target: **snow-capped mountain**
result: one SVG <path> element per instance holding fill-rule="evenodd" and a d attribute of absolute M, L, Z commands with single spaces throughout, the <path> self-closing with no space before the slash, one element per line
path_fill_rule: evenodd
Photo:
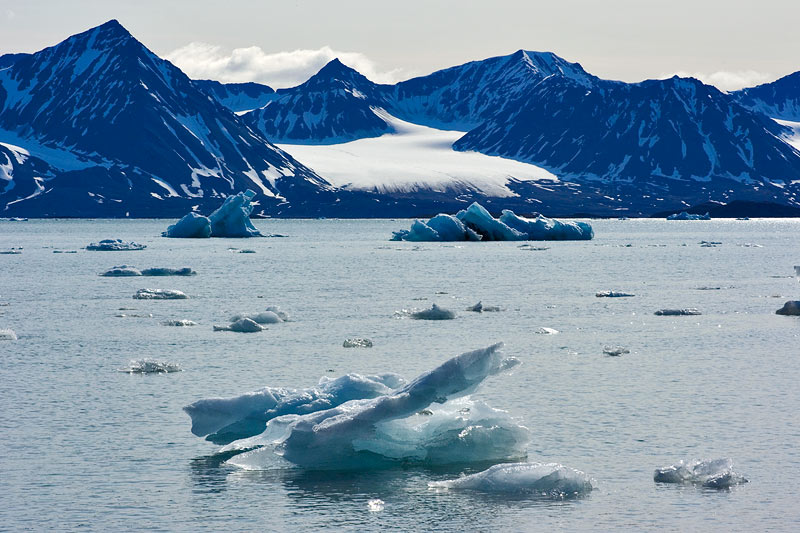
<path fill-rule="evenodd" d="M 783 77 L 773 82 L 737 91 L 731 93 L 743 106 L 762 113 L 773 118 L 787 121 L 800 122 L 800 71 Z"/>
<path fill-rule="evenodd" d="M 219 198 L 252 187 L 264 208 L 289 201 L 285 193 L 305 190 L 311 195 L 332 189 L 326 181 L 255 133 L 235 115 L 197 87 L 185 74 L 168 62 L 157 57 L 127 32 L 117 21 L 111 21 L 36 53 L 3 56 L 0 77 L 0 139 L 13 154 L 29 154 L 28 159 L 16 158 L 12 170 L 14 186 L 6 185 L 0 197 L 8 212 L 72 216 L 138 216 L 184 212 L 190 206 L 219 203 Z M 26 199 L 25 186 L 15 184 L 29 173 L 35 176 L 40 192 Z M 33 161 L 45 162 L 35 169 L 30 168 Z"/>
<path fill-rule="evenodd" d="M 375 137 L 391 131 L 391 127 L 380 115 L 381 102 L 375 95 L 377 86 L 355 70 L 334 59 L 327 64 L 316 74 L 304 83 L 296 87 L 276 91 L 275 97 L 264 106 L 242 116 L 249 125 L 273 141 L 297 144 L 331 144 L 367 137 Z"/>
<path fill-rule="evenodd" d="M 194 84 L 230 110 L 239 113 L 253 110 L 261 107 L 274 98 L 275 94 L 275 90 L 266 85 L 252 82 L 244 83 L 223 83 L 213 80 L 194 80 Z"/>

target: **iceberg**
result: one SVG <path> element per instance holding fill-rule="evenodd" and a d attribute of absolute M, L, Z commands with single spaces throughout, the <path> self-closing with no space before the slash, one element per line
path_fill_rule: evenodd
<path fill-rule="evenodd" d="M 448 320 L 457 318 L 455 312 L 441 307 L 434 303 L 430 309 L 411 312 L 409 315 L 410 318 L 418 320 Z"/>
<path fill-rule="evenodd" d="M 142 276 L 142 272 L 134 267 L 126 265 L 122 265 L 118 266 L 115 266 L 99 275 L 106 277 L 123 277 Z"/>
<path fill-rule="evenodd" d="M 177 290 L 161 289 L 146 289 L 139 289 L 133 297 L 135 299 L 149 299 L 147 300 L 156 299 L 188 299 L 187 295 L 181 291 Z"/>
<path fill-rule="evenodd" d="M 512 463 L 495 465 L 484 471 L 452 480 L 430 482 L 428 486 L 435 489 L 472 490 L 481 492 L 527 494 L 557 499 L 571 498 L 587 494 L 593 489 L 592 479 L 583 472 L 555 463 Z"/>
<path fill-rule="evenodd" d="M 708 212 L 704 215 L 696 214 L 691 214 L 685 211 L 673 214 L 666 217 L 667 220 L 712 220 Z"/>
<path fill-rule="evenodd" d="M 777 310 L 775 313 L 779 315 L 800 316 L 800 301 L 786 301 L 782 308 Z"/>
<path fill-rule="evenodd" d="M 608 291 L 601 291 L 596 293 L 596 297 L 608 297 L 612 298 L 621 297 L 634 297 L 634 294 L 617 291 L 610 290 Z"/>
<path fill-rule="evenodd" d="M 0 329 L 0 341 L 8 340 L 13 341 L 18 340 L 18 338 L 15 332 L 11 329 Z"/>
<path fill-rule="evenodd" d="M 654 315 L 661 316 L 688 316 L 701 315 L 701 313 L 698 309 L 694 308 L 685 308 L 681 309 L 663 309 L 655 311 Z"/>
<path fill-rule="evenodd" d="M 373 347 L 373 343 L 370 339 L 362 338 L 352 338 L 350 339 L 346 339 L 343 343 L 343 348 L 369 348 Z"/>
<path fill-rule="evenodd" d="M 98 243 L 91 243 L 86 246 L 86 250 L 93 251 L 131 251 L 142 250 L 146 248 L 146 245 L 140 244 L 133 242 L 126 242 L 119 239 L 106 239 L 101 241 Z"/>
<path fill-rule="evenodd" d="M 455 215 L 440 214 L 427 221 L 417 220 L 413 222 L 410 230 L 395 231 L 391 240 L 419 242 L 428 241 L 438 242 L 461 241 L 511 241 L 534 240 L 591 240 L 594 235 L 592 227 L 588 223 L 573 221 L 565 222 L 537 215 L 536 219 L 528 219 L 517 215 L 509 210 L 504 210 L 500 218 L 496 219 L 482 206 L 476 202 L 464 210 L 460 211 Z"/>
<path fill-rule="evenodd" d="M 704 487 L 721 489 L 748 482 L 746 478 L 733 470 L 733 461 L 729 458 L 711 460 L 701 460 L 695 459 L 687 461 L 681 461 L 674 465 L 659 468 L 655 470 L 654 481 L 661 483 L 696 484 Z"/>
<path fill-rule="evenodd" d="M 228 196 L 220 207 L 207 217 L 192 212 L 183 217 L 175 224 L 169 226 L 162 236 L 176 238 L 202 238 L 215 237 L 234 238 L 257 237 L 263 236 L 253 225 L 250 219 L 250 215 L 254 207 L 251 203 L 256 194 L 253 190 L 248 189 L 235 195 Z"/>
<path fill-rule="evenodd" d="M 270 420 L 264 432 L 258 436 L 234 442 L 220 450 L 224 453 L 244 451 L 228 460 L 229 464 L 248 469 L 263 469 L 275 464 L 277 456 L 300 467 L 318 469 L 358 469 L 407 464 L 452 464 L 482 461 L 507 461 L 525 457 L 529 431 L 515 422 L 508 414 L 468 397 L 487 378 L 514 367 L 520 362 L 513 358 L 503 358 L 500 353 L 501 343 L 487 348 L 464 353 L 423 374 L 408 385 L 373 399 L 352 400 L 333 408 L 302 415 L 289 415 Z"/>
<path fill-rule="evenodd" d="M 405 380 L 397 374 L 387 373 L 375 375 L 348 374 L 335 379 L 322 377 L 316 387 L 301 389 L 267 387 L 235 397 L 201 399 L 183 408 L 192 420 L 192 434 L 218 444 L 225 444 L 263 432 L 268 421 L 277 417 L 290 414 L 301 415 L 332 408 L 351 400 L 372 398 L 391 393 L 393 389 L 406 384 Z"/>
<path fill-rule="evenodd" d="M 231 322 L 236 322 L 244 318 L 249 319 L 259 324 L 272 324 L 285 322 L 277 313 L 270 311 L 265 311 L 252 315 L 236 315 L 231 318 Z"/>
<path fill-rule="evenodd" d="M 139 360 L 131 360 L 128 367 L 120 370 L 120 372 L 145 374 L 150 373 L 169 373 L 182 371 L 178 364 L 165 361 L 162 361 L 146 358 Z"/>
<path fill-rule="evenodd" d="M 246 333 L 259 332 L 265 329 L 263 326 L 251 319 L 246 317 L 240 317 L 227 326 L 223 326 L 213 325 L 213 331 L 226 331 Z"/>

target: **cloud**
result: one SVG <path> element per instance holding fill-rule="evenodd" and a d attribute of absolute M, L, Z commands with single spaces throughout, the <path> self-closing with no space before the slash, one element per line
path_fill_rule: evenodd
<path fill-rule="evenodd" d="M 11 9 L 7 9 L 5 12 L 6 19 L 10 21 L 14 19 L 16 17 L 16 13 L 12 10 Z"/>
<path fill-rule="evenodd" d="M 748 70 L 743 71 L 719 71 L 711 73 L 707 73 L 695 72 L 693 73 L 681 71 L 673 74 L 683 77 L 694 77 L 707 84 L 712 85 L 723 91 L 732 91 L 757 85 L 768 82 L 774 81 L 776 79 L 772 74 Z M 671 77 L 673 75 L 668 75 L 663 78 Z"/>
<path fill-rule="evenodd" d="M 401 79 L 402 71 L 398 69 L 386 71 L 380 70 L 374 62 L 361 53 L 336 51 L 327 46 L 314 50 L 300 50 L 272 53 L 266 53 L 259 47 L 238 48 L 228 51 L 219 46 L 200 42 L 193 42 L 169 53 L 165 57 L 193 79 L 214 79 L 225 83 L 248 82 L 252 81 L 264 83 L 275 88 L 289 87 L 297 85 L 305 81 L 332 59 L 338 58 L 345 64 L 358 71 L 374 82 L 381 83 L 393 83 Z"/>

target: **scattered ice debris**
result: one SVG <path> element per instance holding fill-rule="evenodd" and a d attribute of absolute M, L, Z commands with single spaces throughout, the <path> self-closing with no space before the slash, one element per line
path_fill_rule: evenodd
<path fill-rule="evenodd" d="M 783 315 L 796 316 L 800 316 L 800 301 L 787 301 L 782 308 L 776 311 L 776 314 Z"/>
<path fill-rule="evenodd" d="M 238 314 L 232 317 L 230 322 L 237 322 L 243 318 L 247 318 L 259 324 L 272 324 L 284 322 L 284 319 L 276 313 L 272 311 L 266 311 L 251 315 Z M 283 314 L 284 318 L 287 315 Z"/>
<path fill-rule="evenodd" d="M 11 329 L 0 329 L 0 341 L 4 341 L 9 340 L 11 341 L 18 340 L 18 338 L 15 332 Z"/>
<path fill-rule="evenodd" d="M 239 250 L 238 253 L 245 254 L 252 254 L 256 253 L 256 251 L 251 249 L 241 249 L 243 250 Z"/>
<path fill-rule="evenodd" d="M 701 315 L 701 313 L 698 309 L 694 308 L 685 308 L 681 309 L 665 309 L 657 310 L 654 314 L 658 316 L 688 316 Z"/>
<path fill-rule="evenodd" d="M 78 252 L 75 250 L 53 250 L 53 252 L 51 253 L 58 254 L 75 254 Z"/>
<path fill-rule="evenodd" d="M 388 373 L 375 375 L 348 374 L 335 379 L 323 376 L 316 387 L 301 389 L 267 387 L 235 397 L 202 399 L 182 408 L 192 420 L 192 434 L 218 444 L 225 444 L 263 432 L 268 421 L 278 416 L 306 414 L 331 408 L 351 400 L 372 398 L 391 393 L 393 389 L 405 385 L 405 380 L 397 374 Z"/>
<path fill-rule="evenodd" d="M 95 251 L 131 251 L 142 250 L 146 248 L 146 245 L 140 244 L 133 242 L 126 242 L 119 239 L 105 239 L 107 240 L 102 240 L 98 243 L 91 243 L 86 246 L 86 250 Z"/>
<path fill-rule="evenodd" d="M 542 247 L 536 246 L 529 244 L 525 244 L 517 246 L 519 249 L 529 251 L 543 251 L 551 249 L 548 247 Z"/>
<path fill-rule="evenodd" d="M 618 291 L 609 290 L 607 291 L 601 291 L 596 293 L 596 297 L 607 297 L 611 298 L 624 297 L 634 297 L 634 294 Z"/>
<path fill-rule="evenodd" d="M 527 494 L 556 499 L 572 498 L 587 494 L 593 489 L 592 479 L 583 472 L 555 463 L 511 463 L 509 464 L 497 464 L 484 471 L 452 480 L 430 482 L 428 486 L 435 489 L 470 490 L 483 492 Z"/>
<path fill-rule="evenodd" d="M 101 274 L 101 276 L 108 277 L 124 277 L 141 276 L 142 272 L 134 267 L 127 265 L 121 265 L 119 266 L 115 266 L 105 272 Z"/>
<path fill-rule="evenodd" d="M 120 313 L 115 315 L 115 317 L 120 318 L 153 318 L 153 314 L 148 313 L 146 314 L 130 314 Z"/>
<path fill-rule="evenodd" d="M 385 506 L 385 502 L 380 499 L 371 499 L 367 502 L 368 510 L 371 512 L 380 512 L 384 510 Z"/>
<path fill-rule="evenodd" d="M 182 370 L 178 364 L 166 361 L 160 361 L 148 358 L 138 360 L 131 360 L 128 367 L 120 370 L 121 372 L 146 374 L 147 373 L 167 373 L 178 372 Z"/>
<path fill-rule="evenodd" d="M 188 299 L 187 295 L 181 291 L 177 290 L 163 289 L 139 289 L 133 297 L 135 299 Z"/>
<path fill-rule="evenodd" d="M 624 347 L 620 346 L 606 346 L 602 349 L 604 354 L 610 356 L 620 356 L 624 354 L 629 354 L 630 350 Z"/>
<path fill-rule="evenodd" d="M 228 326 L 223 326 L 213 325 L 213 331 L 226 331 L 248 333 L 259 332 L 265 329 L 263 326 L 251 319 L 246 317 L 242 317 L 234 321 Z"/>
<path fill-rule="evenodd" d="M 559 331 L 555 329 L 547 327 L 540 327 L 533 331 L 537 334 L 550 335 L 554 335 L 559 333 Z"/>
<path fill-rule="evenodd" d="M 192 276 L 198 273 L 189 267 L 176 268 L 156 267 L 154 268 L 143 269 L 141 272 L 143 276 Z"/>
<path fill-rule="evenodd" d="M 682 460 L 677 464 L 656 469 L 654 475 L 654 481 L 661 483 L 696 484 L 704 487 L 721 489 L 748 482 L 746 478 L 733 470 L 733 461 L 729 458 L 711 460 L 702 460 L 694 459 L 686 462 Z"/>
<path fill-rule="evenodd" d="M 455 312 L 441 307 L 434 303 L 430 309 L 415 311 L 410 312 L 408 316 L 413 319 L 420 320 L 448 320 L 457 318 Z"/>
<path fill-rule="evenodd" d="M 192 320 L 186 319 L 172 319 L 166 320 L 160 323 L 165 326 L 183 327 L 190 326 L 194 326 L 198 324 Z"/>
<path fill-rule="evenodd" d="M 737 246 L 748 248 L 763 248 L 763 245 L 758 244 L 754 243 L 742 243 Z"/>
<path fill-rule="evenodd" d="M 479 302 L 472 306 L 466 308 L 466 311 L 482 313 L 480 312 L 498 312 L 502 310 L 499 306 L 484 306 L 480 300 Z"/>
<path fill-rule="evenodd" d="M 461 210 L 455 215 L 440 214 L 425 222 L 417 220 L 412 223 L 411 229 L 394 232 L 391 241 L 480 241 L 565 240 L 588 240 L 593 238 L 593 229 L 588 223 L 573 221 L 564 222 L 539 215 L 533 220 L 521 217 L 508 210 L 504 210 L 500 218 L 496 219 L 482 206 L 475 202 L 465 210 Z"/>
<path fill-rule="evenodd" d="M 343 348 L 369 348 L 373 347 L 373 343 L 370 339 L 362 338 L 352 338 L 350 339 L 346 339 L 343 343 Z"/>
<path fill-rule="evenodd" d="M 714 241 L 708 241 L 702 240 L 698 243 L 703 247 L 716 247 L 722 244 L 722 242 Z"/>
<path fill-rule="evenodd" d="M 195 238 L 224 237 L 231 238 L 258 237 L 263 236 L 253 225 L 250 219 L 250 215 L 253 209 L 251 202 L 255 195 L 254 191 L 248 189 L 235 195 L 228 196 L 220 207 L 207 217 L 202 216 L 193 212 L 186 215 L 175 224 L 168 227 L 166 231 L 161 234 L 165 237 L 182 238 Z"/>
<path fill-rule="evenodd" d="M 228 459 L 226 463 L 252 470 L 268 468 L 275 462 L 275 454 L 298 466 L 313 469 L 358 469 L 410 464 L 438 465 L 488 461 L 507 461 L 525 457 L 530 432 L 505 413 L 468 397 L 487 377 L 501 373 L 520 363 L 514 358 L 504 359 L 500 353 L 500 343 L 487 348 L 462 354 L 423 374 L 408 385 L 372 399 L 354 400 L 336 407 L 303 415 L 271 419 L 262 435 L 234 442 L 222 449 L 222 453 L 251 450 Z M 419 412 L 427 408 L 433 413 L 428 416 L 417 416 Z"/>
<path fill-rule="evenodd" d="M 665 218 L 668 220 L 711 220 L 709 213 L 704 214 L 706 215 L 694 214 L 690 214 L 685 211 L 679 213 L 670 215 Z"/>
<path fill-rule="evenodd" d="M 0 255 L 17 255 L 22 254 L 23 248 L 21 247 L 12 247 L 12 248 L 5 250 L 0 250 Z"/>

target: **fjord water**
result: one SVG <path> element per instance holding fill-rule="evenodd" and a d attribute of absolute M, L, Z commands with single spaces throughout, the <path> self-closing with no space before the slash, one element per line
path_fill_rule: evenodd
<path fill-rule="evenodd" d="M 597 237 L 593 241 L 533 243 L 534 251 L 513 243 L 388 243 L 392 231 L 409 227 L 407 220 L 256 220 L 261 232 L 284 234 L 287 238 L 179 240 L 158 237 L 172 220 L 36 220 L 0 223 L 0 250 L 23 246 L 21 255 L 0 255 L 0 315 L 0 328 L 14 328 L 18 341 L 0 341 L 0 529 L 18 529 L 295 530 L 576 530 L 628 528 L 638 530 L 796 530 L 800 525 L 795 486 L 800 472 L 798 413 L 800 409 L 800 319 L 773 314 L 788 299 L 800 299 L 800 287 L 792 267 L 800 263 L 800 220 L 668 222 L 662 220 L 592 221 Z M 300 470 L 242 471 L 224 464 L 216 446 L 193 436 L 181 407 L 199 398 L 234 395 L 266 386 L 310 387 L 322 376 L 393 371 L 411 378 L 462 352 L 499 342 L 506 342 L 505 354 L 523 360 L 511 375 L 491 377 L 477 395 L 494 407 L 506 409 L 532 431 L 528 460 L 561 463 L 592 475 L 597 488 L 585 498 L 564 501 L 430 490 L 427 483 L 481 470 L 491 465 L 460 465 L 444 468 L 401 467 L 381 471 L 317 472 Z M 730 457 L 750 482 L 726 492 L 653 483 L 654 468 L 694 458 Z M 237 313 L 259 311 L 278 304 L 293 320 L 253 334 L 211 331 Z M 159 278 L 103 278 L 97 274 L 122 263 L 142 268 L 191 266 L 198 276 Z M 130 375 L 117 370 L 144 356 L 179 363 L 185 371 L 163 375 Z M 456 320 L 428 322 L 393 317 L 396 310 L 435 304 L 458 311 Z M 81 248 L 106 237 L 146 243 L 143 252 L 89 252 Z M 188 300 L 141 301 L 130 298 L 139 288 L 181 289 Z M 698 307 L 700 316 L 653 316 L 659 308 Z M 345 349 L 341 342 L 354 336 L 372 339 L 372 349 Z M 463 310 L 477 302 L 504 307 L 502 312 L 477 314 Z M 193 327 L 163 327 L 162 320 L 186 318 L 199 323 Z M 596 298 L 602 289 L 634 293 L 633 298 Z M 603 355 L 604 346 L 623 346 L 631 351 L 617 358 Z M 537 334 L 539 327 L 555 328 L 557 335 Z"/>

